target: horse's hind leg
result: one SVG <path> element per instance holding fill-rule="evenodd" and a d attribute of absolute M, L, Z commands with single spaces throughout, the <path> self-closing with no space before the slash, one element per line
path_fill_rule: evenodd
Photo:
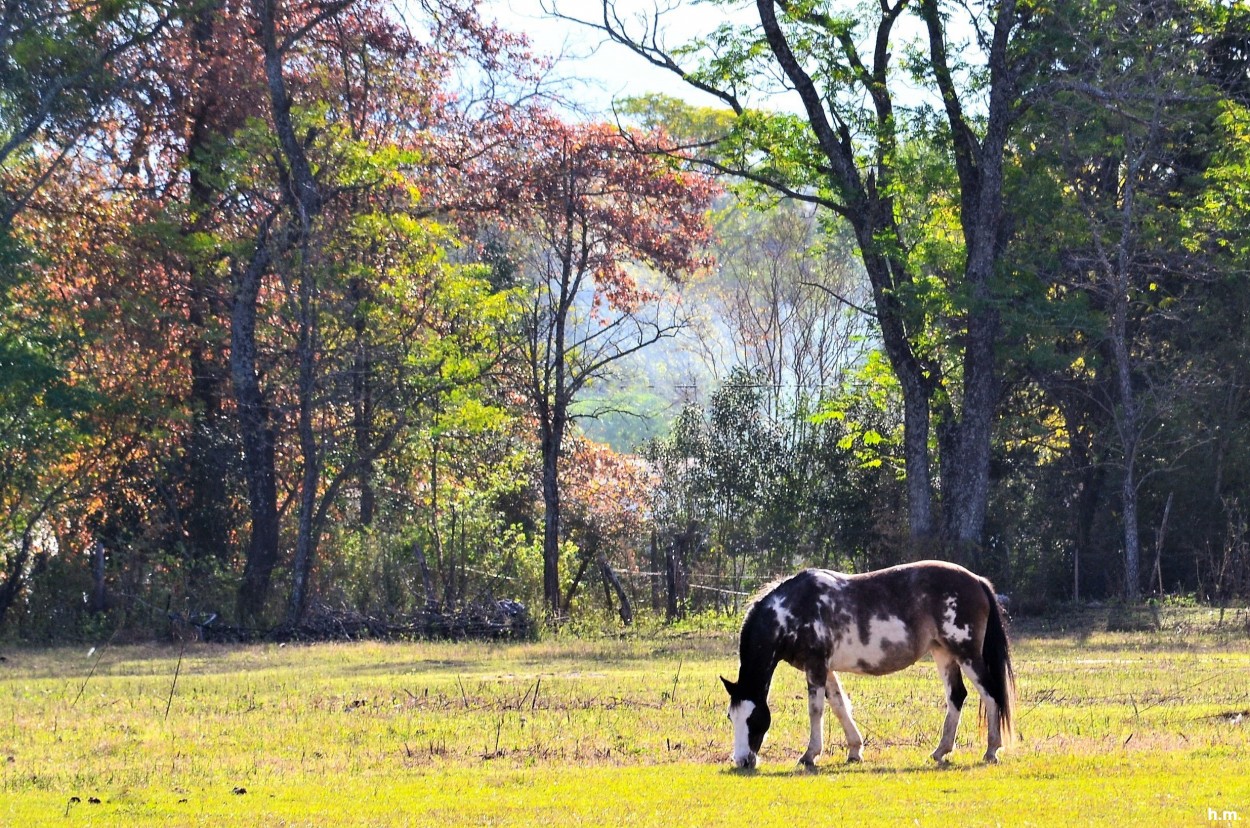
<path fill-rule="evenodd" d="M 982 760 L 988 763 L 998 763 L 998 751 L 1003 745 L 999 706 L 987 689 L 985 678 L 989 674 L 984 660 L 979 654 L 962 662 L 963 671 L 972 682 L 981 697 L 988 733 L 987 750 Z"/>
<path fill-rule="evenodd" d="M 830 671 L 828 675 L 827 694 L 834 711 L 843 728 L 848 749 L 848 762 L 860 762 L 862 757 L 863 738 L 852 717 L 852 709 L 849 700 L 845 694 L 836 673 Z"/>
<path fill-rule="evenodd" d="M 947 702 L 947 712 L 939 745 L 931 755 L 936 762 L 945 762 L 947 757 L 953 750 L 963 704 L 968 694 L 962 679 L 959 662 L 949 651 L 941 648 L 934 648 L 933 655 L 938 671 L 945 685 Z"/>
<path fill-rule="evenodd" d="M 823 716 L 825 701 L 825 676 L 823 670 L 808 670 L 807 674 L 810 730 L 809 743 L 806 751 L 799 760 L 800 764 L 810 768 L 814 767 L 815 761 L 823 749 Z"/>

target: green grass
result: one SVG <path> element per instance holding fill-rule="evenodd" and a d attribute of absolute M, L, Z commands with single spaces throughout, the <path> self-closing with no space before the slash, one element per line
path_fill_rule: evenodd
<path fill-rule="evenodd" d="M 723 632 L 500 645 L 443 643 L 225 647 L 189 644 L 180 662 L 178 646 L 6 651 L 0 667 L 0 825 L 742 825 L 866 824 L 871 825 L 1207 825 L 1228 810 L 1250 823 L 1250 648 L 1243 615 L 1214 630 L 1209 611 L 1171 610 L 1162 631 L 1106 633 L 1105 618 L 1077 618 L 1020 628 L 1016 641 L 1020 739 L 995 768 L 977 762 L 984 748 L 974 715 L 966 715 L 953 765 L 938 769 L 928 760 L 944 714 L 940 685 L 929 662 L 886 678 L 843 677 L 866 741 L 864 765 L 846 766 L 837 720 L 827 716 L 827 754 L 816 774 L 793 769 L 806 741 L 805 693 L 799 673 L 782 666 L 772 692 L 774 722 L 758 773 L 732 771 L 727 761 L 730 737 L 718 675 L 736 670 L 733 635 Z"/>

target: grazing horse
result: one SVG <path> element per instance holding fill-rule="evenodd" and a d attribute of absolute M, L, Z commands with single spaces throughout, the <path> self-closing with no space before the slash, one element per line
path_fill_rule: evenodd
<path fill-rule="evenodd" d="M 991 583 L 956 564 L 926 561 L 855 575 L 810 568 L 765 589 L 747 610 L 740 637 L 740 664 L 737 682 L 721 678 L 730 697 L 729 716 L 734 728 L 733 761 L 737 767 L 754 768 L 771 719 L 767 699 L 775 667 L 783 660 L 806 674 L 811 738 L 799 762 L 811 768 L 822 749 L 823 710 L 828 698 L 845 732 L 850 762 L 860 761 L 863 740 L 836 672 L 882 675 L 905 669 L 930 651 L 946 688 L 947 712 L 940 741 L 931 758 L 940 763 L 952 752 L 966 690 L 960 673 L 967 676 L 981 696 L 988 728 L 987 762 L 997 762 L 1004 736 L 1011 737 L 1014 699 L 1014 676 L 1002 611 Z"/>

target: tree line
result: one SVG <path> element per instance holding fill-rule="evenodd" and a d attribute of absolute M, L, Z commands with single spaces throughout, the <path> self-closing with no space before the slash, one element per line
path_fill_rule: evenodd
<path fill-rule="evenodd" d="M 1028 603 L 1176 591 L 1224 601 L 1250 591 L 1246 520 L 1248 478 L 1246 181 L 1250 179 L 1250 12 L 1243 5 L 1155 0 L 1055 8 L 1033 3 L 884 2 L 875 7 L 769 0 L 673 53 L 662 50 L 662 18 L 639 22 L 607 0 L 588 25 L 713 97 L 705 108 L 660 95 L 620 102 L 615 123 L 582 118 L 545 59 L 467 0 L 425 0 L 399 8 L 377 0 L 40 0 L 5 6 L 0 31 L 0 294 L 0 625 L 30 639 L 89 635 L 109 627 L 154 633 L 209 612 L 249 630 L 295 629 L 319 613 L 348 611 L 389 617 L 521 599 L 550 620 L 607 608 L 628 622 L 641 604 L 670 617 L 705 608 L 734 609 L 760 581 L 807 563 L 856 570 L 929 555 L 967 562 Z M 586 402 L 632 361 L 667 352 L 693 332 L 714 389 L 679 409 L 663 435 L 636 446 L 596 444 L 580 426 L 608 410 Z"/>

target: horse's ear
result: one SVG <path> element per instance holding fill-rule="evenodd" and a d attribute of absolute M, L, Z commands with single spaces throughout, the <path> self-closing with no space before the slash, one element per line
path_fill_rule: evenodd
<path fill-rule="evenodd" d="M 737 692 L 738 688 L 736 683 L 729 680 L 720 675 L 720 678 L 728 694 L 730 695 L 731 699 L 737 699 Z"/>

